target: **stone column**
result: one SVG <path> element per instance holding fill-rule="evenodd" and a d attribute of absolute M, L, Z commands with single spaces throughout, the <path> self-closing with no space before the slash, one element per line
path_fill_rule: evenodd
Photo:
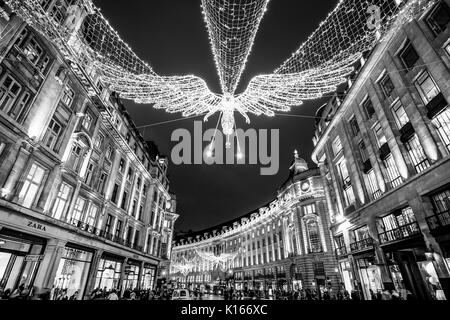
<path fill-rule="evenodd" d="M 40 264 L 34 283 L 36 287 L 44 289 L 51 289 L 53 285 L 54 280 L 61 258 L 63 255 L 66 242 L 61 240 L 56 239 L 52 239 L 47 242 L 45 250 L 43 259 Z"/>
<path fill-rule="evenodd" d="M 95 288 L 95 283 L 98 271 L 99 264 L 102 257 L 104 251 L 100 249 L 94 253 L 92 261 L 90 268 L 90 273 L 87 279 L 87 283 L 85 289 L 84 295 L 83 295 L 85 300 L 86 300 L 90 298 L 90 294 Z"/>
<path fill-rule="evenodd" d="M 45 215 L 47 210 L 49 210 L 52 203 L 58 192 L 57 188 L 59 187 L 59 184 L 61 172 L 61 167 L 58 165 L 51 170 L 37 204 L 37 210 L 43 210 Z"/>
<path fill-rule="evenodd" d="M 9 201 L 13 201 L 13 199 L 17 200 L 18 194 L 20 191 L 20 187 L 18 182 L 23 172 L 26 167 L 30 157 L 31 153 L 22 146 L 19 151 L 17 157 L 11 170 L 6 181 L 3 186 L 3 188 L 5 195 L 5 199 Z"/>

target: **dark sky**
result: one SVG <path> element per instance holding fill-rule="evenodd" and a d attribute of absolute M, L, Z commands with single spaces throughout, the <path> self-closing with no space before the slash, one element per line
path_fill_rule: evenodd
<path fill-rule="evenodd" d="M 324 101 L 306 102 L 303 106 L 294 108 L 289 114 L 308 117 L 304 118 L 281 116 L 272 118 L 251 116 L 251 127 L 259 129 L 280 129 L 280 169 L 277 176 L 260 176 L 260 165 L 170 165 L 169 170 L 171 191 L 177 195 L 179 219 L 176 226 L 177 230 L 201 230 L 233 219 L 256 209 L 274 199 L 279 186 L 286 180 L 294 149 L 298 149 L 301 156 L 312 165 L 310 157 L 313 147 L 312 140 L 314 129 L 314 120 L 308 116 L 314 116 L 316 110 Z M 94 0 L 108 20 L 141 58 L 148 62 L 159 75 L 180 75 L 193 74 L 204 79 L 211 90 L 219 93 L 220 86 L 200 6 L 201 0 L 130 0 L 126 1 Z M 250 79 L 256 75 L 264 73 L 271 73 L 285 60 L 290 56 L 337 4 L 337 0 L 272 0 L 262 21 L 256 40 L 240 85 L 240 90 L 244 90 Z M 180 127 L 193 131 L 193 119 L 186 119 L 181 121 L 150 127 L 143 132 L 146 139 L 155 141 L 161 153 L 169 156 L 172 148 L 176 143 L 170 141 L 172 132 Z M 161 110 L 156 110 L 148 105 L 139 105 L 126 101 L 126 105 L 137 126 L 147 125 L 180 118 L 180 114 L 168 114 Z M 216 115 L 203 125 L 204 130 L 215 127 L 217 120 Z M 240 116 L 237 116 L 237 126 L 244 129 L 249 128 Z"/>

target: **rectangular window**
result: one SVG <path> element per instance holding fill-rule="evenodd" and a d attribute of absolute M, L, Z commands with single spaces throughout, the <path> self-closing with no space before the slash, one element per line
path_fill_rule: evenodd
<path fill-rule="evenodd" d="M 386 168 L 387 180 L 387 182 L 390 183 L 392 188 L 396 188 L 398 186 L 402 183 L 402 179 L 399 172 L 392 155 L 391 154 L 383 160 L 384 167 Z"/>
<path fill-rule="evenodd" d="M 93 182 L 94 168 L 94 163 L 90 162 L 87 167 L 87 168 L 85 176 L 85 181 L 86 185 L 91 186 L 92 180 Z"/>
<path fill-rule="evenodd" d="M 86 217 L 86 224 L 87 224 L 92 227 L 95 227 L 96 223 L 97 216 L 99 209 L 97 206 L 92 204 L 90 208 Z"/>
<path fill-rule="evenodd" d="M 120 188 L 119 184 L 115 183 L 112 194 L 111 199 L 112 202 L 116 204 L 117 204 L 118 199 L 118 195 L 119 189 Z"/>
<path fill-rule="evenodd" d="M 95 147 L 98 149 L 100 149 L 103 144 L 104 140 L 104 135 L 100 133 L 99 134 L 95 142 Z"/>
<path fill-rule="evenodd" d="M 61 100 L 60 101 L 66 106 L 70 108 L 71 107 L 74 100 L 75 94 L 75 93 L 71 87 L 67 85 L 66 85 L 62 94 Z"/>
<path fill-rule="evenodd" d="M 41 184 L 43 181 L 46 170 L 42 167 L 35 163 L 33 163 L 26 177 L 23 185 L 19 195 L 18 203 L 24 207 L 31 208 L 35 200 L 40 188 Z"/>
<path fill-rule="evenodd" d="M 128 209 L 127 208 L 128 192 L 124 191 L 122 199 L 121 208 L 124 210 Z"/>
<path fill-rule="evenodd" d="M 450 151 L 450 108 L 446 107 L 445 109 L 434 117 L 431 122 L 436 128 L 438 132 L 441 139 L 448 151 Z"/>
<path fill-rule="evenodd" d="M 436 97 L 440 92 L 440 90 L 436 84 L 434 80 L 427 71 L 424 71 L 415 82 L 415 85 L 425 105 L 426 105 Z"/>
<path fill-rule="evenodd" d="M 76 223 L 82 220 L 84 212 L 85 214 L 87 203 L 86 199 L 79 197 L 76 201 L 75 206 L 72 213 L 71 217 L 68 217 L 67 221 L 70 223 Z"/>
<path fill-rule="evenodd" d="M 119 171 L 123 173 L 125 169 L 125 160 L 122 158 L 121 157 L 119 164 Z"/>
<path fill-rule="evenodd" d="M 311 204 L 309 205 L 303 206 L 303 209 L 304 215 L 315 214 L 316 212 L 315 204 Z M 275 239 L 276 239 L 274 236 L 274 242 L 276 242 Z"/>
<path fill-rule="evenodd" d="M 402 50 L 399 55 L 399 57 L 402 62 L 404 66 L 408 71 L 412 69 L 420 58 L 417 52 L 411 42 L 408 41 L 408 42 Z"/>
<path fill-rule="evenodd" d="M 44 145 L 51 149 L 52 150 L 57 151 L 58 143 L 62 134 L 62 127 L 60 123 L 53 117 L 51 120 L 44 137 Z"/>
<path fill-rule="evenodd" d="M 22 88 L 17 81 L 8 74 L 1 80 L 0 86 L 0 110 L 5 112 L 9 112 L 13 105 L 16 101 L 20 93 Z"/>
<path fill-rule="evenodd" d="M 384 132 L 380 123 L 381 122 L 377 122 L 374 127 L 373 130 L 375 136 L 377 141 L 378 146 L 380 147 L 387 143 L 387 140 L 384 134 Z"/>
<path fill-rule="evenodd" d="M 353 136 L 357 136 L 360 131 L 360 129 L 355 116 L 354 116 L 350 119 L 349 123 L 353 134 Z"/>
<path fill-rule="evenodd" d="M 433 203 L 436 213 L 440 213 L 449 212 L 450 210 L 450 190 L 446 190 L 444 191 L 432 196 L 432 199 Z"/>
<path fill-rule="evenodd" d="M 375 110 L 374 109 L 373 104 L 370 98 L 367 98 L 362 104 L 367 115 L 369 119 L 375 114 Z"/>
<path fill-rule="evenodd" d="M 363 141 L 359 144 L 359 148 L 363 163 L 364 162 L 365 162 L 369 160 L 369 155 L 366 147 Z"/>
<path fill-rule="evenodd" d="M 108 175 L 104 172 L 102 172 L 99 178 L 99 181 L 97 190 L 100 194 L 104 195 L 105 189 L 106 184 Z"/>
<path fill-rule="evenodd" d="M 445 31 L 447 27 L 450 20 L 450 10 L 448 6 L 444 1 L 440 1 L 439 3 L 429 15 L 426 19 L 427 24 L 436 36 Z"/>
<path fill-rule="evenodd" d="M 123 222 L 120 220 L 118 220 L 116 226 L 115 234 L 114 235 L 116 239 L 120 238 L 120 234 L 121 236 Z"/>
<path fill-rule="evenodd" d="M 24 92 L 19 100 L 12 109 L 8 113 L 10 117 L 19 122 L 22 123 L 22 116 L 27 107 L 31 97 L 29 92 Z"/>
<path fill-rule="evenodd" d="M 370 194 L 372 199 L 378 199 L 382 194 L 379 188 L 375 173 L 373 169 L 368 172 L 368 173 L 364 175 L 364 179 L 366 184 L 366 186 Z"/>
<path fill-rule="evenodd" d="M 333 153 L 335 156 L 339 154 L 339 153 L 342 149 L 342 146 L 341 141 L 339 136 L 337 136 L 334 141 L 333 140 L 332 147 Z"/>
<path fill-rule="evenodd" d="M 388 74 L 385 74 L 381 80 L 380 80 L 379 84 L 382 90 L 385 97 L 387 98 L 392 96 L 392 92 L 393 93 L 395 88 L 393 83 L 391 79 Z"/>
<path fill-rule="evenodd" d="M 52 209 L 52 214 L 53 218 L 60 220 L 65 214 L 68 208 L 69 202 L 69 200 L 73 191 L 73 188 L 69 185 L 68 184 L 63 182 L 61 185 L 57 195 L 56 198 L 55 202 Z"/>
<path fill-rule="evenodd" d="M 394 116 L 398 129 L 399 129 L 403 128 L 406 124 L 410 122 L 410 120 L 403 107 L 403 106 L 399 99 L 391 108 L 391 110 Z"/>
<path fill-rule="evenodd" d="M 105 226 L 105 233 L 108 234 L 109 234 L 111 230 L 114 217 L 108 213 L 107 218 Z"/>
<path fill-rule="evenodd" d="M 138 215 L 138 220 L 142 221 L 143 215 L 143 207 L 144 206 L 140 205 Z"/>
<path fill-rule="evenodd" d="M 130 167 L 128 170 L 127 176 L 127 180 L 130 181 L 132 180 L 133 174 L 134 173 L 132 168 Z"/>
<path fill-rule="evenodd" d="M 430 163 L 420 143 L 416 134 L 414 134 L 405 144 L 405 146 L 408 152 L 410 158 L 415 169 L 418 174 L 430 166 Z"/>

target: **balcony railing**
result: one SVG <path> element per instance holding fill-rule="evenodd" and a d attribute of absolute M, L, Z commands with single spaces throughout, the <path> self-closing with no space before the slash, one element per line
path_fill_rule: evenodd
<path fill-rule="evenodd" d="M 355 242 L 350 244 L 350 247 L 352 252 L 357 251 L 368 249 L 372 249 L 373 247 L 373 239 L 369 237 Z"/>
<path fill-rule="evenodd" d="M 395 229 L 390 230 L 379 234 L 380 241 L 382 244 L 398 240 L 406 239 L 415 235 L 420 234 L 420 230 L 419 226 L 417 222 L 413 222 L 413 223 L 408 224 Z"/>
<path fill-rule="evenodd" d="M 450 211 L 444 211 L 427 218 L 427 222 L 431 231 L 435 231 L 442 228 L 450 226 Z"/>

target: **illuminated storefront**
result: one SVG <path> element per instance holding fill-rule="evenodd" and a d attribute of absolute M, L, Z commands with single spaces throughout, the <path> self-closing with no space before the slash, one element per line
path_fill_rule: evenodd
<path fill-rule="evenodd" d="M 130 260 L 129 262 L 128 260 L 128 265 L 125 266 L 125 274 L 123 284 L 123 290 L 130 289 L 128 290 L 133 290 L 138 288 L 138 283 L 140 268 L 140 264 L 139 262 L 135 262 Z"/>
<path fill-rule="evenodd" d="M 32 286 L 42 259 L 46 241 L 43 239 L 5 229 L 2 229 L 0 235 L 0 289 L 4 290 L 9 289 L 12 291 L 22 284 L 26 287 L 30 287 Z"/>
<path fill-rule="evenodd" d="M 144 265 L 141 282 L 141 289 L 145 290 L 152 289 L 153 289 L 156 271 L 155 267 L 152 267 L 148 265 Z"/>
<path fill-rule="evenodd" d="M 97 273 L 95 284 L 95 288 L 99 288 L 109 290 L 114 289 L 118 289 L 121 273 L 123 262 L 115 258 L 102 258 L 99 263 Z"/>
<path fill-rule="evenodd" d="M 54 287 L 55 291 L 66 290 L 68 298 L 75 295 L 78 300 L 83 296 L 93 256 L 92 252 L 69 246 L 65 246 L 63 255 L 60 261 L 54 281 Z"/>

